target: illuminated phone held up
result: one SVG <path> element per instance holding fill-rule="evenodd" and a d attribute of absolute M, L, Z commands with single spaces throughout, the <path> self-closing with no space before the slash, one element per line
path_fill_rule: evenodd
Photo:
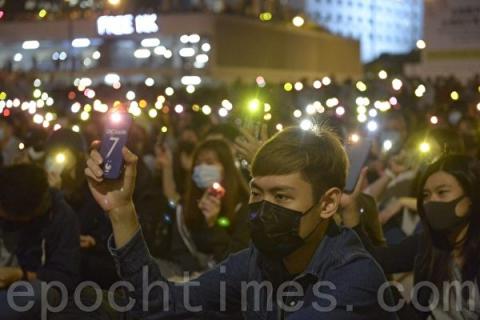
<path fill-rule="evenodd" d="M 132 117 L 127 112 L 113 111 L 107 115 L 107 120 L 105 124 L 105 130 L 101 144 L 100 153 L 103 159 L 103 164 L 104 178 L 110 180 L 117 180 L 121 175 L 124 164 L 122 150 L 127 143 L 128 133 L 132 123 Z"/>
<path fill-rule="evenodd" d="M 221 184 L 216 182 L 207 190 L 208 194 L 216 198 L 221 199 L 225 196 L 225 190 Z"/>

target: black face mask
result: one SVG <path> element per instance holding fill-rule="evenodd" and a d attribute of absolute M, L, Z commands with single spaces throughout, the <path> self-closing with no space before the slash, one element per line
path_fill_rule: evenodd
<path fill-rule="evenodd" d="M 425 217 L 432 233 L 434 245 L 443 250 L 451 250 L 454 246 L 450 244 L 449 245 L 448 236 L 460 227 L 465 226 L 469 220 L 469 213 L 463 217 L 458 217 L 456 214 L 456 207 L 466 196 L 462 196 L 450 202 L 428 202 L 423 205 L 425 213 Z"/>
<path fill-rule="evenodd" d="M 262 253 L 269 257 L 276 258 L 283 258 L 289 255 L 299 248 L 305 243 L 305 239 L 301 238 L 299 234 L 300 223 L 302 218 L 312 210 L 314 205 L 304 213 L 286 208 L 266 201 L 249 204 L 249 216 L 250 232 L 252 240 L 256 248 Z M 315 231 L 312 232 L 308 237 Z"/>

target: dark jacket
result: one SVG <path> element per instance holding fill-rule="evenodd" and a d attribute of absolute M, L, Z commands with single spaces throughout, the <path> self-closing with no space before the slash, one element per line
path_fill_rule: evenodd
<path fill-rule="evenodd" d="M 292 278 L 290 284 L 294 283 L 303 289 L 304 294 L 296 294 L 288 287 L 284 294 L 283 305 L 297 310 L 282 311 L 276 297 L 271 300 L 267 290 L 259 290 L 258 296 L 245 289 L 249 286 L 265 282 L 268 277 L 259 263 L 261 255 L 253 246 L 231 256 L 216 267 L 193 281 L 185 284 L 174 284 L 166 281 L 150 255 L 140 230 L 128 244 L 119 249 L 111 249 L 117 263 L 120 275 L 125 280 L 133 284 L 135 290 L 129 293 L 135 302 L 131 315 L 143 319 L 157 319 L 170 317 L 174 314 L 178 316 L 192 314 L 185 305 L 189 302 L 191 306 L 201 307 L 203 313 L 218 312 L 224 303 L 224 313 L 235 315 L 242 313 L 245 319 L 313 319 L 321 317 L 323 319 L 397 319 L 396 315 L 386 313 L 381 309 L 377 299 L 377 291 L 386 280 L 380 267 L 363 247 L 355 232 L 347 229 L 342 229 L 332 223 L 304 273 Z M 144 304 L 148 304 L 149 312 L 143 309 Z M 152 286 L 150 291 L 146 290 L 147 284 Z M 268 301 L 272 302 L 271 308 Z"/>
<path fill-rule="evenodd" d="M 79 280 L 80 253 L 79 242 L 79 225 L 76 216 L 70 207 L 64 200 L 60 193 L 55 191 L 51 191 L 52 197 L 52 206 L 48 214 L 25 225 L 17 224 L 2 223 L 3 237 L 11 239 L 9 251 L 14 252 L 17 258 L 19 266 L 26 271 L 36 273 L 39 280 L 47 282 L 58 281 L 62 283 L 70 290 L 74 289 Z"/>

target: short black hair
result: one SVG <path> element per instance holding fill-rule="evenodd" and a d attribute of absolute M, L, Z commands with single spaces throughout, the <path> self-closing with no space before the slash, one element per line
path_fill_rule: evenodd
<path fill-rule="evenodd" d="M 45 172 L 41 167 L 31 164 L 19 164 L 0 168 L 0 206 L 7 215 L 17 218 L 31 218 L 42 204 L 49 189 L 48 180 Z"/>

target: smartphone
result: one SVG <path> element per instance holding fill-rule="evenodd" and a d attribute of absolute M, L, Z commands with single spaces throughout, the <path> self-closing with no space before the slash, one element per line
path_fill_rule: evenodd
<path fill-rule="evenodd" d="M 103 159 L 103 164 L 104 178 L 110 180 L 115 180 L 119 178 L 122 172 L 123 166 L 124 165 L 122 151 L 123 147 L 127 144 L 128 133 L 132 123 L 132 117 L 126 112 L 113 112 L 107 115 L 107 120 L 105 126 L 105 130 L 101 144 L 100 153 Z"/>
<path fill-rule="evenodd" d="M 225 190 L 221 184 L 219 183 L 214 183 L 208 190 L 208 194 L 219 199 L 222 199 L 225 195 Z"/>
<path fill-rule="evenodd" d="M 350 143 L 346 145 L 346 151 L 348 156 L 349 162 L 349 171 L 347 176 L 346 185 L 344 192 L 349 193 L 353 192 L 360 176 L 361 172 L 367 161 L 372 147 L 372 140 L 368 139 L 364 139 L 355 143 Z"/>

